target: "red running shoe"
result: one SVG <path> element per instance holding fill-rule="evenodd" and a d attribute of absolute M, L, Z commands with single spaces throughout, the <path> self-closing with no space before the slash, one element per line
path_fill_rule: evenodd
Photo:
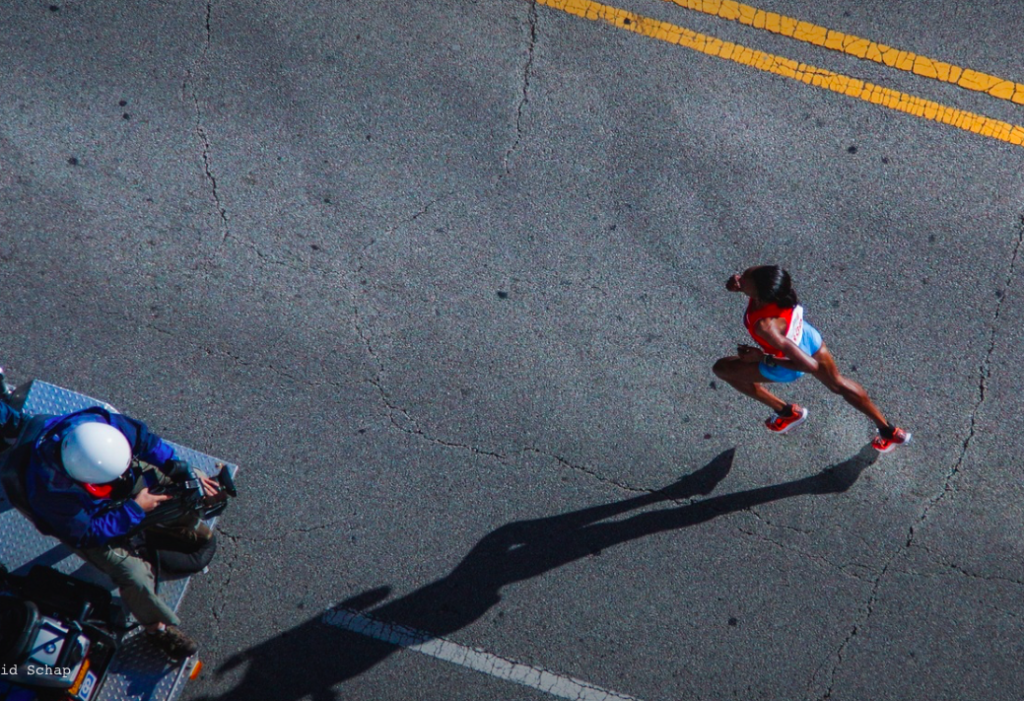
<path fill-rule="evenodd" d="M 881 432 L 873 439 L 871 444 L 875 449 L 881 453 L 887 453 L 892 451 L 895 447 L 912 442 L 912 434 L 897 426 L 893 431 L 892 436 L 888 438 L 882 435 Z"/>
<path fill-rule="evenodd" d="M 794 404 L 790 415 L 784 416 L 774 412 L 765 422 L 766 428 L 773 433 L 784 434 L 802 423 L 808 418 L 809 410 L 798 406 Z"/>

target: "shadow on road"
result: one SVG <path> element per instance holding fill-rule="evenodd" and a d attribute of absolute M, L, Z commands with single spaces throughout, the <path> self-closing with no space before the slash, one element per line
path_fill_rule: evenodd
<path fill-rule="evenodd" d="M 682 500 L 709 494 L 731 469 L 735 450 L 725 451 L 702 468 L 660 491 L 550 517 L 510 523 L 487 534 L 448 575 L 407 595 L 365 612 L 368 616 L 384 622 L 421 630 L 442 638 L 477 621 L 500 600 L 501 587 L 539 575 L 601 550 L 654 534 L 689 527 L 725 515 L 775 501 L 803 495 L 839 494 L 848 490 L 878 455 L 868 446 L 857 455 L 815 475 L 784 483 L 706 499 L 698 502 L 639 513 L 626 518 L 608 522 L 610 518 L 665 501 Z M 326 625 L 319 616 L 229 659 L 216 672 L 218 676 L 247 663 L 243 678 L 234 688 L 215 699 L 219 701 L 285 700 L 309 697 L 321 701 L 336 698 L 331 688 L 370 669 L 397 650 L 396 646 Z M 387 598 L 390 588 L 370 590 L 339 604 L 339 608 L 366 610 Z"/>

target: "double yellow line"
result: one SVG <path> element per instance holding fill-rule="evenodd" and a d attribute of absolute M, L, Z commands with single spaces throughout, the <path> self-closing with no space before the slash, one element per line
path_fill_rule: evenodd
<path fill-rule="evenodd" d="M 1024 127 L 944 105 L 854 78 L 695 32 L 682 27 L 588 0 L 535 0 L 539 4 L 590 20 L 603 21 L 629 31 L 809 84 L 926 119 L 945 124 L 1017 145 L 1024 145 Z M 1024 85 L 887 46 L 729 0 L 667 0 L 683 7 L 841 52 L 861 58 L 1020 104 L 1024 104 Z"/>

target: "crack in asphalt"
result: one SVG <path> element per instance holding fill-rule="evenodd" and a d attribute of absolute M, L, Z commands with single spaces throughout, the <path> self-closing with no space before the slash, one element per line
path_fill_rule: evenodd
<path fill-rule="evenodd" d="M 882 582 L 894 560 L 903 552 L 903 547 L 896 549 L 886 562 L 874 580 L 868 599 L 865 605 L 865 612 L 857 622 L 855 622 L 850 632 L 845 638 L 834 653 L 830 653 L 815 670 L 808 685 L 807 692 L 809 696 L 820 671 L 835 657 L 836 662 L 829 671 L 827 687 L 824 694 L 818 698 L 823 701 L 831 698 L 835 687 L 835 681 L 837 674 L 843 663 L 845 651 L 874 613 L 874 608 Z"/>
<path fill-rule="evenodd" d="M 222 627 L 222 616 L 230 598 L 228 593 L 232 580 L 236 561 L 240 558 L 240 548 L 234 548 L 232 555 L 226 562 L 221 562 L 222 555 L 218 557 L 218 570 L 226 567 L 226 574 L 224 580 L 218 588 L 210 607 L 210 612 L 215 622 L 213 640 L 209 644 L 219 640 Z M 231 535 L 218 527 L 216 531 L 218 539 L 225 538 L 235 545 L 239 539 Z"/>
<path fill-rule="evenodd" d="M 1024 617 L 1018 612 L 1008 609 L 986 602 L 982 602 L 985 607 L 1004 615 L 1018 622 L 1024 621 Z"/>
<path fill-rule="evenodd" d="M 511 456 L 494 450 L 467 443 L 463 443 L 439 438 L 420 428 L 419 424 L 405 409 L 393 402 L 380 379 L 384 371 L 384 364 L 374 349 L 372 338 L 364 329 L 361 323 L 358 308 L 354 309 L 354 322 L 357 332 L 363 340 L 369 354 L 378 368 L 378 375 L 373 378 L 368 378 L 367 382 L 374 387 L 384 407 L 389 422 L 389 426 L 403 433 L 442 447 L 466 451 L 478 456 L 490 457 L 504 463 L 524 454 L 536 454 L 550 459 L 564 467 L 630 493 L 654 493 L 660 490 L 637 487 L 599 474 L 595 469 L 571 462 L 559 455 L 534 448 L 524 448 L 513 452 Z"/>
<path fill-rule="evenodd" d="M 222 234 L 222 244 L 230 237 L 229 216 L 221 198 L 216 177 L 211 166 L 211 143 L 204 123 L 203 114 L 198 92 L 196 75 L 201 67 L 205 62 L 212 43 L 212 0 L 206 4 L 205 21 L 205 41 L 202 51 L 191 69 L 187 70 L 182 86 L 183 95 L 190 94 L 196 114 L 195 127 L 195 132 L 201 143 L 201 156 L 203 163 L 205 177 L 210 185 L 212 199 L 216 206 L 220 219 L 220 226 Z"/>
<path fill-rule="evenodd" d="M 937 565 L 951 571 L 957 575 L 979 580 L 990 582 L 1008 583 L 1018 586 L 1024 586 L 1024 580 L 997 575 L 988 575 L 977 572 L 945 559 L 939 554 L 932 552 L 929 548 L 915 543 L 912 547 L 925 551 L 933 565 Z M 902 568 L 898 573 L 918 577 L 930 577 L 949 576 L 949 572 L 934 573 L 920 572 Z"/>
<path fill-rule="evenodd" d="M 837 659 L 829 674 L 829 681 L 824 695 L 819 697 L 819 701 L 830 699 L 834 690 L 836 676 L 843 663 L 843 653 L 861 628 L 871 619 L 882 581 L 895 560 L 913 546 L 917 531 L 928 518 L 933 508 L 949 495 L 955 492 L 957 479 L 977 431 L 977 416 L 987 397 L 988 383 L 992 375 L 991 365 L 997 342 L 998 324 L 1008 292 L 1012 285 L 1020 252 L 1024 244 L 1024 215 L 1020 215 L 1018 222 L 1015 241 L 1007 275 L 1004 281 L 1004 288 L 991 319 L 989 333 L 989 343 L 979 367 L 978 395 L 971 412 L 967 433 L 961 444 L 961 448 L 957 459 L 945 475 L 941 491 L 924 505 L 916 521 L 909 526 L 905 542 L 891 554 L 880 571 L 864 608 L 864 612 L 836 651 L 829 656 L 815 671 L 808 686 L 808 695 L 819 672 L 831 658 Z"/>
<path fill-rule="evenodd" d="M 532 447 L 513 451 L 511 455 L 476 445 L 444 439 L 425 431 L 408 411 L 393 400 L 382 379 L 386 372 L 385 364 L 376 346 L 359 299 L 362 283 L 366 282 L 363 276 L 366 268 L 365 259 L 377 242 L 378 238 L 373 238 L 361 248 L 356 268 L 351 272 L 356 278 L 351 286 L 352 324 L 376 370 L 373 376 L 366 380 L 374 389 L 382 405 L 390 427 L 403 433 L 442 447 L 466 451 L 478 456 L 489 457 L 504 463 L 526 454 L 540 455 L 554 461 L 561 466 L 630 493 L 655 493 L 660 490 L 637 487 L 602 475 L 592 468 L 572 462 L 562 456 Z M 430 201 L 406 219 L 386 230 L 384 236 L 389 237 L 402 227 L 410 225 L 439 204 L 456 194 L 452 191 Z M 534 2 L 531 9 L 531 31 L 535 32 L 535 17 L 536 7 Z M 364 306 L 373 306 L 364 299 Z"/>
<path fill-rule="evenodd" d="M 563 467 L 589 477 L 595 480 L 629 493 L 640 494 L 655 494 L 662 490 L 634 486 L 627 483 L 603 476 L 596 469 L 580 464 L 574 463 L 559 455 L 532 447 L 518 450 L 516 455 L 532 454 L 541 456 L 554 461 Z M 670 500 L 679 503 L 691 503 L 691 500 Z"/>
<path fill-rule="evenodd" d="M 869 566 L 854 562 L 841 563 L 824 556 L 806 551 L 770 537 L 754 530 L 748 530 L 738 526 L 735 529 L 742 534 L 756 540 L 767 542 L 781 549 L 792 552 L 816 562 L 823 563 L 849 577 L 862 582 L 870 582 L 875 581 L 868 577 L 859 575 L 849 570 L 864 570 L 872 574 L 876 574 Z"/>
<path fill-rule="evenodd" d="M 351 286 L 352 318 L 353 327 L 364 346 L 376 369 L 374 375 L 366 380 L 374 389 L 383 407 L 390 426 L 404 433 L 443 447 L 465 450 L 477 455 L 490 457 L 504 461 L 506 457 L 498 453 L 468 444 L 445 440 L 429 434 L 418 426 L 418 422 L 402 407 L 393 401 L 383 381 L 386 370 L 384 362 L 375 346 L 373 335 L 364 319 L 359 297 L 365 269 L 365 260 L 371 249 L 377 242 L 377 237 L 372 239 L 361 249 L 355 270 L 351 273 L 357 278 Z M 454 195 L 454 191 L 449 191 L 424 205 L 410 216 L 385 231 L 384 237 L 389 238 L 403 226 L 408 226 Z M 369 300 L 363 299 L 363 306 L 373 307 Z"/>
<path fill-rule="evenodd" d="M 631 486 L 602 476 L 592 469 L 571 463 L 559 456 L 533 448 L 515 451 L 514 456 L 522 456 L 528 454 L 535 454 L 555 461 L 567 468 L 581 472 L 602 482 L 633 493 L 657 495 L 663 492 L 664 488 L 651 489 Z M 245 542 L 258 543 L 283 541 L 289 537 L 328 529 L 350 522 L 350 517 L 334 519 L 323 523 L 289 529 L 278 536 L 262 537 L 243 536 L 230 533 L 218 528 L 218 532 L 234 542 Z M 490 452 L 469 445 L 440 441 L 421 434 L 411 434 L 444 447 L 469 450 L 504 461 L 515 459 L 508 456 Z M 705 495 L 697 495 L 686 499 L 670 498 L 664 500 L 683 506 L 693 505 L 703 500 Z M 855 563 L 842 565 L 809 553 L 802 553 L 808 556 L 826 562 L 841 570 L 850 567 L 863 567 Z"/>
<path fill-rule="evenodd" d="M 389 426 L 403 433 L 442 447 L 467 451 L 475 455 L 493 458 L 505 464 L 514 458 L 495 450 L 474 445 L 439 438 L 422 429 L 409 412 L 392 400 L 381 379 L 385 371 L 384 363 L 375 349 L 372 336 L 365 328 L 358 304 L 353 305 L 353 324 L 356 331 L 377 368 L 376 375 L 366 380 L 375 390 L 384 407 Z M 633 493 L 654 493 L 660 490 L 636 487 L 601 475 L 595 469 L 574 463 L 559 455 L 531 447 L 514 451 L 512 455 L 536 454 L 550 459 L 564 467 L 625 491 Z M 356 272 L 362 272 L 361 264 Z"/>
<path fill-rule="evenodd" d="M 1024 244 L 1024 214 L 1018 221 L 1017 236 L 1010 262 L 1009 269 L 991 321 L 989 333 L 989 344 L 979 368 L 978 396 L 971 413 L 967 434 L 962 443 L 960 454 L 952 467 L 947 473 L 942 491 L 927 504 L 918 520 L 918 525 L 922 524 L 928 517 L 930 511 L 949 494 L 955 491 L 955 482 L 970 446 L 976 434 L 977 422 L 977 415 L 987 396 L 988 383 L 992 376 L 991 363 L 996 348 L 998 324 L 1008 292 L 1013 283 L 1016 265 L 1021 249 Z M 906 547 L 912 543 L 915 534 L 913 525 L 908 534 Z"/>
<path fill-rule="evenodd" d="M 894 561 L 902 554 L 906 552 L 908 546 L 904 546 L 897 549 L 889 558 L 874 582 L 868 601 L 865 608 L 865 613 L 856 624 L 835 653 L 831 653 L 825 658 L 812 675 L 807 691 L 810 696 L 814 681 L 817 677 L 819 672 L 835 657 L 836 663 L 830 671 L 828 686 L 824 695 L 819 697 L 822 701 L 832 698 L 835 686 L 835 677 L 843 662 L 843 654 L 848 646 L 866 624 L 873 614 L 879 588 Z M 936 560 L 935 564 L 945 567 L 959 575 L 990 582 L 1004 582 L 1024 586 L 1024 582 L 1005 577 L 981 575 L 970 571 L 955 564 Z M 906 570 L 895 570 L 901 574 L 920 577 L 940 576 Z"/>
<path fill-rule="evenodd" d="M 409 225 L 428 213 L 439 204 L 449 199 L 456 194 L 456 191 L 450 190 L 428 202 L 411 215 L 397 224 L 390 227 L 385 230 L 384 237 L 390 238 L 401 228 Z M 358 264 L 355 271 L 358 274 L 363 272 L 365 266 L 363 261 L 371 248 L 378 242 L 378 238 L 371 238 L 370 241 L 361 248 L 358 258 Z"/>
<path fill-rule="evenodd" d="M 143 328 L 174 339 L 179 342 L 183 342 L 195 349 L 202 351 L 208 355 L 218 355 L 229 359 L 241 367 L 255 367 L 257 363 L 247 360 L 236 354 L 224 349 L 212 348 L 207 345 L 196 342 L 187 337 L 183 339 L 169 330 L 149 322 L 144 324 Z M 284 371 L 268 363 L 261 366 L 277 375 L 288 379 L 298 384 L 313 387 L 318 386 L 317 382 L 300 378 Z M 333 386 L 341 388 L 341 384 L 327 379 L 318 384 Z"/>
<path fill-rule="evenodd" d="M 747 511 L 760 521 L 770 527 L 788 530 L 805 536 L 813 534 L 813 531 L 808 530 L 786 525 L 780 525 L 775 523 L 766 517 L 762 516 L 753 506 L 745 510 Z"/>
<path fill-rule="evenodd" d="M 287 530 L 276 536 L 267 536 L 255 537 L 228 533 L 219 528 L 218 531 L 235 543 L 264 543 L 284 541 L 291 536 L 296 535 L 303 535 L 319 531 L 330 529 L 340 525 L 351 523 L 351 517 L 346 517 L 339 519 L 333 519 L 327 522 L 303 527 L 297 527 Z"/>
<path fill-rule="evenodd" d="M 527 53 L 522 72 L 522 88 L 516 110 L 515 127 L 515 137 L 513 143 L 506 152 L 503 159 L 504 173 L 499 176 L 499 180 L 506 175 L 511 174 L 511 159 L 522 141 L 522 120 L 525 106 L 529 101 L 529 91 L 531 74 L 537 37 L 537 7 L 536 0 L 531 0 L 527 16 Z"/>
<path fill-rule="evenodd" d="M 995 575 L 988 575 L 972 571 L 953 563 L 937 560 L 934 564 L 941 566 L 960 576 L 987 582 L 1004 583 L 1024 587 L 1024 581 L 1017 579 Z M 926 573 L 909 570 L 899 570 L 898 573 L 915 577 L 932 577 L 947 576 L 949 573 Z"/>
<path fill-rule="evenodd" d="M 527 454 L 539 455 L 554 461 L 563 467 L 628 493 L 641 494 L 653 494 L 661 490 L 636 486 L 601 475 L 596 469 L 573 462 L 559 455 L 533 447 L 522 448 L 507 454 L 474 444 L 448 440 L 434 435 L 423 429 L 412 415 L 392 398 L 384 383 L 383 377 L 386 373 L 385 363 L 377 349 L 359 299 L 362 287 L 367 281 L 363 276 L 366 268 L 365 260 L 379 239 L 373 238 L 361 248 L 356 267 L 350 274 L 355 278 L 350 286 L 352 309 L 352 324 L 376 370 L 373 376 L 366 379 L 367 383 L 372 386 L 379 399 L 390 427 L 405 434 L 441 447 L 465 451 L 477 456 L 487 457 L 506 463 Z M 384 237 L 390 237 L 400 228 L 411 224 L 434 208 L 454 195 L 452 191 L 430 201 L 406 219 L 386 230 Z M 368 300 L 364 300 L 364 306 L 369 307 L 373 306 Z M 534 1 L 532 9 L 534 16 L 536 7 Z M 691 502 L 672 500 L 682 504 Z"/>

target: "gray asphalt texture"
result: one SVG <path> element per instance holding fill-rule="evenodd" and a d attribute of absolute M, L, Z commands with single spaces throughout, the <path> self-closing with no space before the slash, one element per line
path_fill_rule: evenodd
<path fill-rule="evenodd" d="M 238 463 L 243 494 L 223 517 L 218 561 L 194 582 L 183 607 L 184 628 L 201 641 L 206 668 L 184 699 L 548 699 L 549 695 L 321 624 L 322 612 L 341 601 L 381 618 L 642 699 L 1018 699 L 1024 684 L 1024 583 L 1021 468 L 1024 149 L 518 0 L 114 2 L 11 0 L 0 6 L 0 251 L 2 362 L 17 383 L 36 377 L 109 401 L 167 438 Z M 743 341 L 742 299 L 723 290 L 728 274 L 757 263 L 782 263 L 837 361 L 917 442 L 874 460 L 871 423 L 810 377 L 780 391 L 811 409 L 811 421 L 785 438 L 764 431 L 765 409 L 713 379 L 711 364 Z M 932 57 L 1024 82 L 1020 3 L 785 2 L 758 6 Z M 627 0 L 617 6 L 1003 120 L 1024 124 L 1022 107 L 650 0 Z"/>

